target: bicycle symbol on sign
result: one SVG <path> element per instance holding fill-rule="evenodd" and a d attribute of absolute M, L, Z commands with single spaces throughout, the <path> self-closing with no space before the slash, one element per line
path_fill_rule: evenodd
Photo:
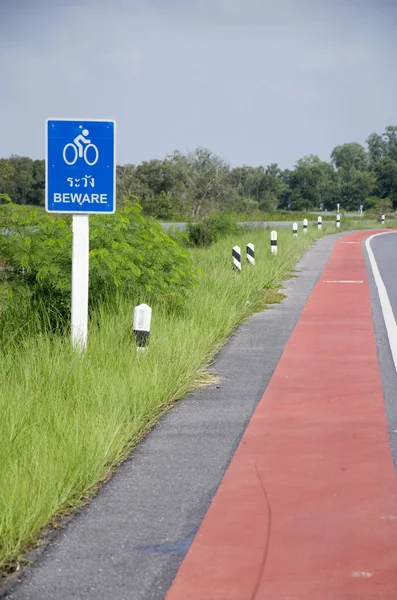
<path fill-rule="evenodd" d="M 63 158 L 66 164 L 70 166 L 75 164 L 79 158 L 83 158 L 87 165 L 91 166 L 95 165 L 99 158 L 99 151 L 96 145 L 92 144 L 90 140 L 86 137 L 90 134 L 88 129 L 83 129 L 81 133 L 73 140 L 73 143 L 66 144 L 63 150 Z M 71 152 L 69 152 L 69 161 L 67 156 L 67 152 L 70 147 L 73 151 L 72 156 L 72 160 L 70 160 L 71 156 Z M 89 149 L 92 149 L 94 154 L 89 161 Z M 80 126 L 81 130 L 82 126 Z"/>

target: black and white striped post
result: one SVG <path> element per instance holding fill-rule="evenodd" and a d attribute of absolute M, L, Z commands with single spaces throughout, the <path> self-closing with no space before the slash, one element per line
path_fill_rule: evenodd
<path fill-rule="evenodd" d="M 241 250 L 239 246 L 234 246 L 232 250 L 232 255 L 233 265 L 240 273 L 241 271 Z"/>
<path fill-rule="evenodd" d="M 270 234 L 271 244 L 271 253 L 274 255 L 278 254 L 277 253 L 277 231 L 273 230 Z"/>
<path fill-rule="evenodd" d="M 135 307 L 134 310 L 133 329 L 137 346 L 137 351 L 142 352 L 146 350 L 149 342 L 151 319 L 152 310 L 149 306 L 145 304 L 140 305 Z"/>
<path fill-rule="evenodd" d="M 381 220 L 383 226 L 385 223 L 385 215 L 382 215 Z"/>
<path fill-rule="evenodd" d="M 293 237 L 296 238 L 297 238 L 298 234 L 298 225 L 295 221 L 292 226 Z"/>
<path fill-rule="evenodd" d="M 341 217 L 340 214 L 337 214 L 336 217 L 336 227 L 339 228 L 340 228 L 340 221 Z"/>
<path fill-rule="evenodd" d="M 252 243 L 248 243 L 246 247 L 246 250 L 247 260 L 250 264 L 255 265 L 255 257 L 254 246 Z"/>
<path fill-rule="evenodd" d="M 320 216 L 318 216 L 317 222 L 318 226 L 318 230 L 321 230 L 322 228 L 322 217 Z"/>
<path fill-rule="evenodd" d="M 308 229 L 308 221 L 305 217 L 305 219 L 303 219 L 303 233 L 306 234 Z"/>

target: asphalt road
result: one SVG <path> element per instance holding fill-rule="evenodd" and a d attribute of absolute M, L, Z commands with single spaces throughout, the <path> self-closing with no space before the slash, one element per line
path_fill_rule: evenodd
<path fill-rule="evenodd" d="M 328 258 L 337 235 L 320 238 L 298 264 L 301 274 L 286 284 L 287 299 L 281 304 L 254 316 L 240 327 L 235 335 L 219 354 L 212 368 L 219 381 L 188 395 L 169 412 L 89 506 L 76 515 L 42 552 L 34 568 L 5 594 L 11 600 L 131 600 L 162 600 L 167 591 L 218 486 L 250 418 L 270 379 L 306 301 Z M 395 461 L 397 445 L 397 419 L 396 400 L 397 378 L 392 361 L 376 287 L 368 264 L 375 328 L 382 374 L 389 427 Z M 397 250 L 397 234 L 389 234 L 373 240 L 373 248 L 396 308 L 397 295 L 392 272 L 397 273 L 391 257 Z"/>
<path fill-rule="evenodd" d="M 365 250 L 367 270 L 369 281 L 378 354 L 385 401 L 385 407 L 388 424 L 388 428 L 394 464 L 397 470 L 397 375 L 393 361 L 388 337 L 377 289 L 366 251 Z M 386 288 L 393 311 L 395 320 L 397 321 L 397 233 L 390 233 L 374 237 L 371 242 L 371 247 L 381 276 Z"/>

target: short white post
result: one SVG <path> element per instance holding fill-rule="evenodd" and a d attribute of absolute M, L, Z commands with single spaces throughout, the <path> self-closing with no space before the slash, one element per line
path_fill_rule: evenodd
<path fill-rule="evenodd" d="M 277 253 L 277 231 L 273 230 L 270 235 L 271 241 L 271 253 L 274 255 L 278 254 Z"/>
<path fill-rule="evenodd" d="M 88 300 L 89 278 L 89 218 L 88 214 L 73 214 L 72 229 L 73 233 L 72 252 L 72 291 L 71 314 L 71 327 L 72 343 L 74 347 L 80 351 L 84 351 L 87 345 L 88 321 Z"/>
<path fill-rule="evenodd" d="M 363 216 L 363 209 L 360 205 L 360 216 Z"/>
<path fill-rule="evenodd" d="M 381 220 L 383 226 L 385 223 L 385 215 L 382 215 Z"/>
<path fill-rule="evenodd" d="M 340 221 L 341 217 L 340 214 L 337 214 L 336 217 L 336 227 L 339 228 L 340 228 Z"/>
<path fill-rule="evenodd" d="M 134 308 L 133 329 L 137 345 L 137 351 L 141 352 L 145 351 L 148 345 L 149 341 L 151 320 L 152 310 L 147 304 L 142 304 Z"/>
<path fill-rule="evenodd" d="M 318 216 L 317 222 L 318 226 L 318 230 L 321 230 L 322 228 L 322 217 L 320 216 Z"/>
<path fill-rule="evenodd" d="M 337 203 L 337 212 L 341 211 L 340 210 L 340 205 L 341 204 Z"/>
<path fill-rule="evenodd" d="M 298 225 L 295 221 L 292 226 L 293 235 L 296 239 L 298 235 Z"/>
<path fill-rule="evenodd" d="M 234 267 L 240 272 L 241 272 L 241 250 L 239 246 L 234 246 L 232 250 L 232 258 Z"/>
<path fill-rule="evenodd" d="M 306 234 L 308 229 L 308 221 L 305 217 L 305 219 L 303 219 L 303 233 Z"/>
<path fill-rule="evenodd" d="M 248 243 L 246 247 L 247 260 L 250 264 L 255 265 L 255 257 L 254 246 L 252 243 Z"/>

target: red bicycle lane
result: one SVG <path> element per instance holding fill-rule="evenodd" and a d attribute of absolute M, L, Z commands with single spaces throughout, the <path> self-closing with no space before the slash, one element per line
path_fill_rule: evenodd
<path fill-rule="evenodd" d="M 370 233 L 360 232 L 339 239 L 323 272 L 308 300 L 265 392 L 253 415 L 198 532 L 166 596 L 166 600 L 395 600 L 397 595 L 397 483 L 390 449 L 362 241 Z"/>

